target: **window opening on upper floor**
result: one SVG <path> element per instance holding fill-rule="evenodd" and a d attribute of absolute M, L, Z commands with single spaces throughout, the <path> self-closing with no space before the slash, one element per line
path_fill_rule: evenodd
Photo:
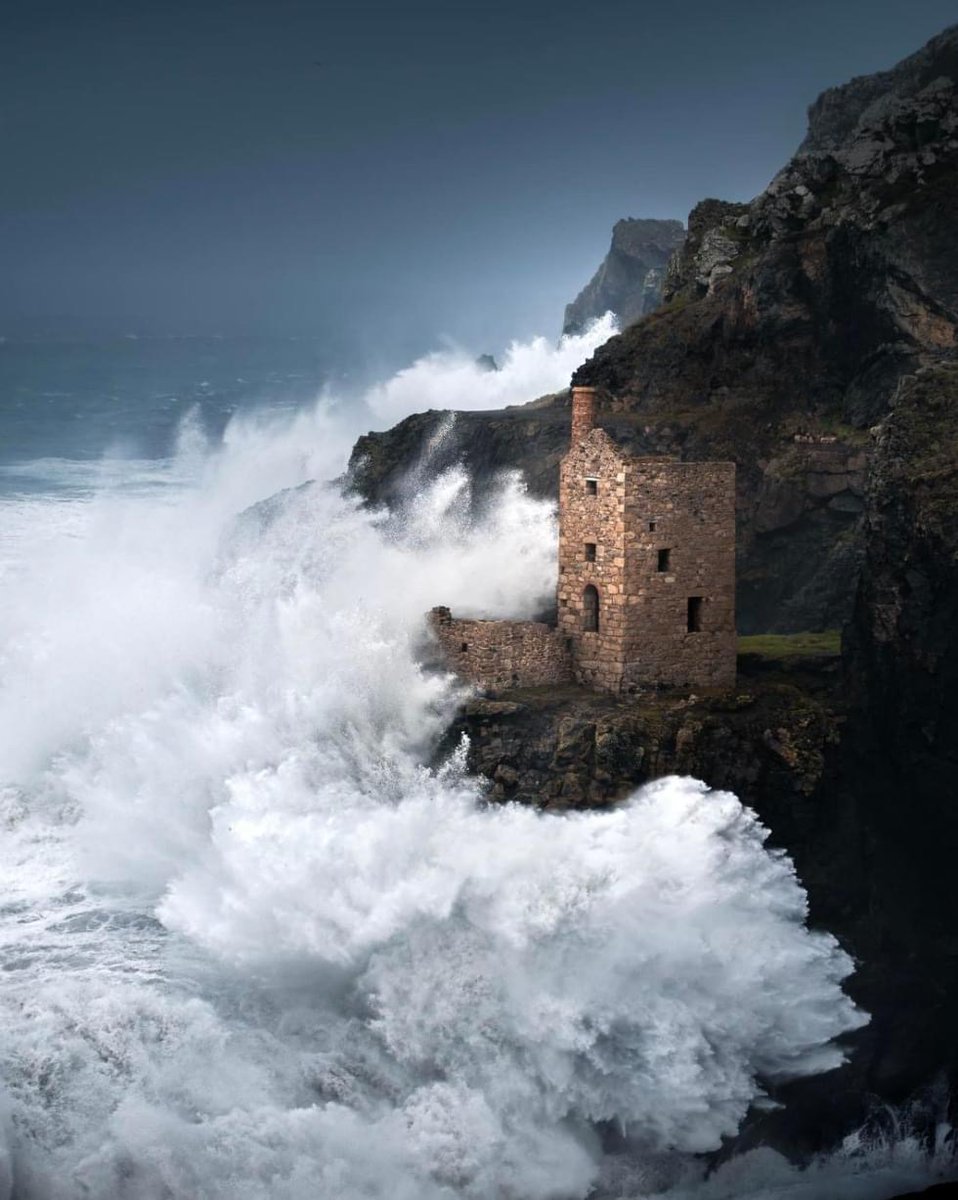
<path fill-rule="evenodd" d="M 597 555 L 597 547 L 596 543 L 588 542 L 584 544 L 584 560 L 587 562 L 595 562 Z"/>
<path fill-rule="evenodd" d="M 597 589 L 592 585 L 587 585 L 583 592 L 583 631 L 590 632 L 599 632 L 599 597 Z"/>
<path fill-rule="evenodd" d="M 693 596 L 688 598 L 687 605 L 687 632 L 698 632 L 702 631 L 702 619 L 703 597 L 699 596 Z"/>
<path fill-rule="evenodd" d="M 670 558 L 671 552 L 670 548 L 662 548 L 658 549 L 657 568 L 658 572 L 667 572 L 670 568 Z"/>
<path fill-rule="evenodd" d="M 597 495 L 597 479 L 593 478 L 585 478 L 586 494 L 594 496 Z"/>
<path fill-rule="evenodd" d="M 655 532 L 656 528 L 656 521 L 651 519 L 648 523 L 648 528 L 649 532 Z"/>

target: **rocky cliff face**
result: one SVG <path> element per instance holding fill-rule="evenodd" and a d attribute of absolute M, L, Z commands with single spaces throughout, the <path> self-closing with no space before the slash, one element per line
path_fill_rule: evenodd
<path fill-rule="evenodd" d="M 922 365 L 954 354 L 958 313 L 958 97 L 957 32 L 952 29 L 894 71 L 829 92 L 812 107 L 810 135 L 800 153 L 749 206 L 706 201 L 690 215 L 688 240 L 671 263 L 663 310 L 604 345 L 577 373 L 575 383 L 603 384 L 614 398 L 614 406 L 671 435 L 672 449 L 683 456 L 732 453 L 740 468 L 740 603 L 747 623 L 778 629 L 846 617 L 861 558 L 864 471 L 876 448 L 869 430 L 889 412 L 900 381 Z"/>
<path fill-rule="evenodd" d="M 580 333 L 594 320 L 611 310 L 616 314 L 622 328 L 652 311 L 660 304 L 667 266 L 673 251 L 684 241 L 685 229 L 680 221 L 625 218 L 615 223 L 610 250 L 593 277 L 572 303 L 566 306 L 562 334 Z"/>

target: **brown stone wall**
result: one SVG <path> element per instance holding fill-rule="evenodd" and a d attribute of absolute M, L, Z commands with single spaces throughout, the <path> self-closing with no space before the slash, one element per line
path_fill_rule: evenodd
<path fill-rule="evenodd" d="M 540 622 L 497 620 L 460 619 L 452 617 L 448 608 L 438 607 L 429 612 L 430 625 L 438 640 L 447 664 L 459 677 L 489 691 L 499 691 L 514 687 L 530 687 L 571 682 L 572 677 L 571 659 L 566 639 L 555 628 Z"/>
<path fill-rule="evenodd" d="M 558 605 L 559 631 L 572 640 L 575 675 L 579 682 L 613 691 L 620 690 L 623 669 L 622 646 L 626 634 L 623 583 L 625 544 L 625 513 L 628 470 L 625 457 L 604 431 L 594 430 L 582 441 L 576 444 L 560 465 L 560 511 Z M 594 585 L 599 595 L 599 632 L 583 631 L 585 587 Z M 595 545 L 595 562 L 586 560 L 586 545 Z M 589 489 L 589 480 L 595 481 L 595 495 Z"/>
<path fill-rule="evenodd" d="M 623 683 L 626 687 L 653 681 L 672 686 L 734 687 L 736 674 L 735 583 L 735 464 L 719 462 L 682 463 L 658 460 L 635 460 L 635 478 L 626 503 L 626 558 L 625 585 L 630 615 L 625 643 Z M 689 631 L 689 600 L 698 600 L 700 629 Z M 659 571 L 659 551 L 669 551 L 668 570 Z"/>
<path fill-rule="evenodd" d="M 728 688 L 735 683 L 736 639 L 734 611 L 735 469 L 732 463 L 683 463 L 666 459 L 634 458 L 620 450 L 602 430 L 595 430 L 569 451 L 560 468 L 559 628 L 571 640 L 575 677 L 580 682 L 614 692 L 654 686 Z M 599 632 L 584 631 L 583 593 L 589 584 L 599 591 Z M 697 597 L 700 629 L 688 630 L 689 601 Z M 659 551 L 668 550 L 667 569 L 659 570 Z"/>
<path fill-rule="evenodd" d="M 588 436 L 595 424 L 595 420 L 597 404 L 597 393 L 594 387 L 577 387 L 572 389 L 571 441 L 573 446 Z"/>

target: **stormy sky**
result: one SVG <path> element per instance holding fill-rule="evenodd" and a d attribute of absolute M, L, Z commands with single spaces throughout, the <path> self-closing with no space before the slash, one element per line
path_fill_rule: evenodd
<path fill-rule="evenodd" d="M 761 189 L 802 139 L 807 104 L 826 86 L 891 65 L 955 18 L 954 0 L 807 0 L 799 4 L 642 0 L 328 3 L 317 0 L 7 0 L 0 8 L 0 245 L 0 333 L 23 327 L 143 332 L 317 334 L 416 351 L 446 335 L 478 349 L 496 350 L 511 336 L 559 332 L 562 311 L 605 253 L 613 221 L 622 216 L 682 217 L 704 195 L 745 200 Z"/>

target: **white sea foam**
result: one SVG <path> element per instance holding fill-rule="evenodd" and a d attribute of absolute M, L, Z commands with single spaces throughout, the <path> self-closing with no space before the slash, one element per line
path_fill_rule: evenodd
<path fill-rule="evenodd" d="M 806 931 L 804 895 L 785 856 L 764 849 L 765 831 L 734 797 L 682 778 L 659 781 L 614 811 L 559 817 L 488 805 L 457 757 L 436 771 L 422 765 L 457 698 L 454 681 L 419 665 L 428 649 L 423 610 L 442 601 L 461 611 L 533 614 L 554 581 L 555 512 L 507 478 L 496 500 L 475 518 L 461 469 L 424 485 L 399 517 L 366 511 L 330 485 L 297 486 L 341 470 L 343 449 L 325 408 L 272 424 L 266 419 L 235 424 L 217 452 L 187 436 L 171 491 L 95 497 L 72 536 L 46 539 L 9 577 L 0 630 L 0 734 L 3 1004 L 2 1076 L 18 1197 L 64 1200 L 78 1196 L 425 1200 L 584 1197 L 597 1180 L 621 1197 L 661 1187 L 706 1188 L 689 1158 L 734 1130 L 766 1080 L 826 1070 L 842 1060 L 834 1039 L 863 1021 L 839 986 L 852 965 L 829 936 Z M 604 1159 L 598 1131 L 605 1122 L 619 1127 L 628 1153 Z M 759 1193 L 772 1167 L 753 1163 Z M 236 516 L 284 487 L 278 499 Z"/>
<path fill-rule="evenodd" d="M 564 336 L 556 346 L 541 336 L 526 343 L 512 342 L 506 350 L 498 371 L 485 370 L 471 353 L 458 348 L 452 348 L 425 356 L 367 393 L 367 403 L 376 416 L 391 423 L 413 412 L 431 409 L 493 409 L 525 402 L 567 387 L 572 372 L 617 331 L 616 318 L 610 311 L 595 321 L 581 334 Z"/>

